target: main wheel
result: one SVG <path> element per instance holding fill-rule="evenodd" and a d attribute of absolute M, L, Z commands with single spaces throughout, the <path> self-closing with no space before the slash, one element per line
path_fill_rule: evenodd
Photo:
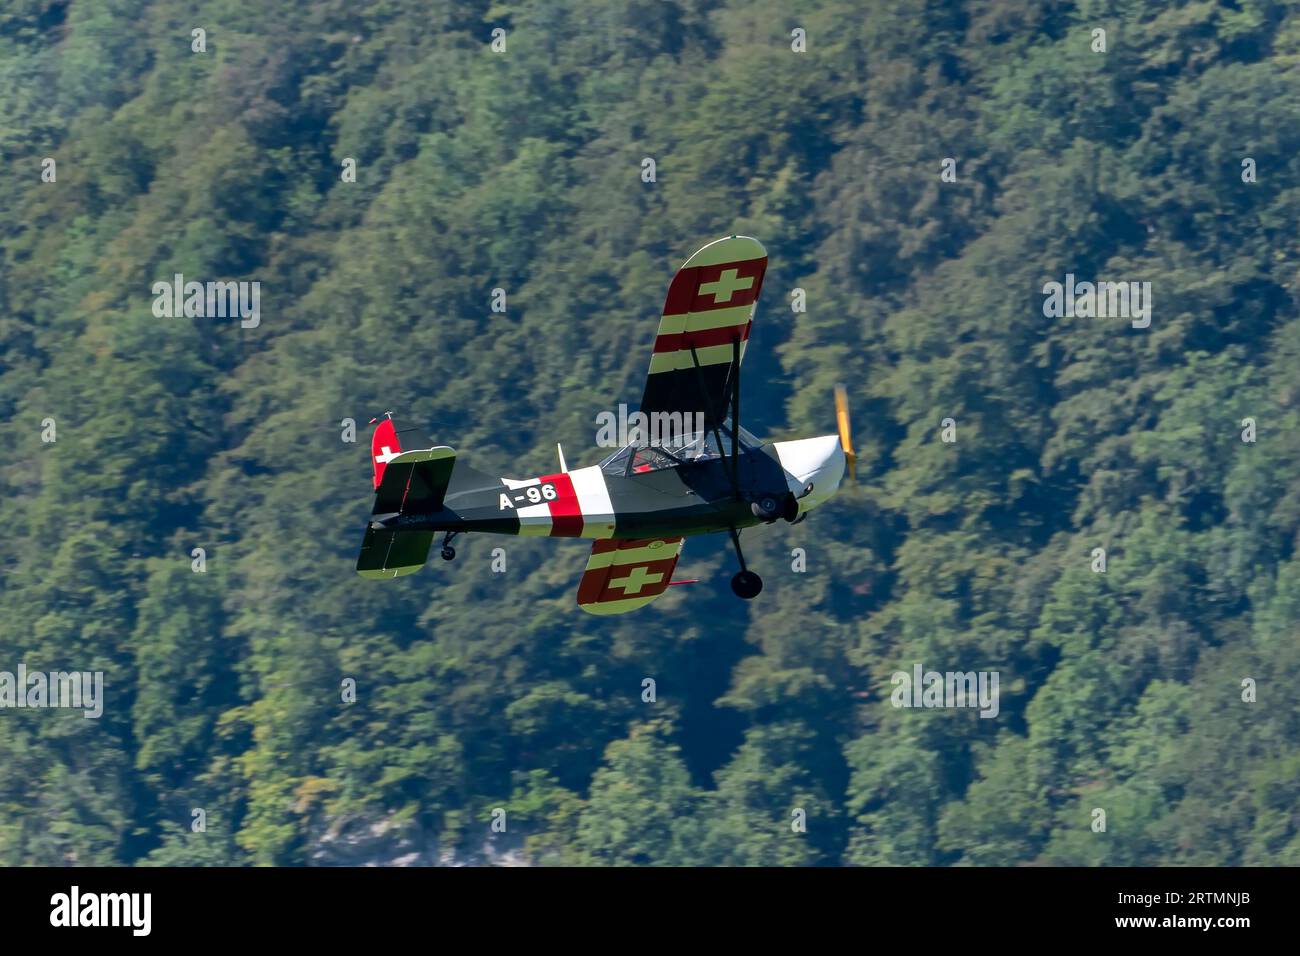
<path fill-rule="evenodd" d="M 738 573 L 732 578 L 731 585 L 733 592 L 739 597 L 746 600 L 752 599 L 760 593 L 763 587 L 761 576 L 751 571 L 743 571 Z"/>
<path fill-rule="evenodd" d="M 443 560 L 449 561 L 454 560 L 456 553 L 455 549 L 449 545 L 443 547 L 441 550 L 441 556 Z"/>
<path fill-rule="evenodd" d="M 773 496 L 764 496 L 751 503 L 751 511 L 756 517 L 766 521 L 774 521 L 782 514 L 782 504 Z"/>

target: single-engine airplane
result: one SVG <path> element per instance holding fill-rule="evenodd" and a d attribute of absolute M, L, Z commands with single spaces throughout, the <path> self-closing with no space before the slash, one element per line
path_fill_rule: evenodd
<path fill-rule="evenodd" d="M 765 248 L 753 238 L 732 236 L 709 243 L 689 258 L 672 279 L 658 328 L 640 410 L 648 418 L 695 424 L 654 441 L 638 433 L 598 464 L 569 471 L 559 448 L 559 472 L 526 479 L 496 478 L 463 464 L 451 447 L 436 445 L 389 417 L 378 419 L 372 438 L 374 504 L 356 567 L 363 577 L 390 578 L 412 573 L 425 563 L 435 533 L 442 533 L 441 558 L 454 560 L 453 538 L 466 532 L 595 538 L 577 593 L 577 604 L 585 611 L 603 616 L 645 607 L 674 583 L 672 577 L 685 536 L 728 532 L 741 568 L 730 583 L 736 596 L 752 600 L 762 589 L 762 578 L 747 567 L 740 545 L 741 529 L 782 519 L 796 524 L 837 490 L 847 466 L 851 476 L 856 468 L 844 388 L 835 389 L 838 434 L 789 441 L 761 442 L 740 425 L 740 369 L 767 263 Z"/>

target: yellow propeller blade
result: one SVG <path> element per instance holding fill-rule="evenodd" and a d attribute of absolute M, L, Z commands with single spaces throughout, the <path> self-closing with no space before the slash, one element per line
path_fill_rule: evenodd
<path fill-rule="evenodd" d="M 837 421 L 840 443 L 845 456 L 846 462 L 851 479 L 856 483 L 856 456 L 852 446 L 851 427 L 846 388 L 842 385 L 836 385 L 834 392 Z"/>

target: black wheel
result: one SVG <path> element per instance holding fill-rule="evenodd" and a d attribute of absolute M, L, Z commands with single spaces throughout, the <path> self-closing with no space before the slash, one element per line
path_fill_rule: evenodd
<path fill-rule="evenodd" d="M 454 559 L 456 555 L 455 549 L 450 546 L 444 546 L 441 550 L 441 556 L 443 560 L 450 561 Z"/>
<path fill-rule="evenodd" d="M 749 600 L 757 596 L 761 591 L 763 586 L 761 576 L 751 571 L 743 571 L 736 574 L 731 581 L 731 586 L 735 594 L 742 599 Z"/>
<path fill-rule="evenodd" d="M 782 514 L 782 505 L 775 497 L 765 496 L 751 503 L 751 510 L 755 517 L 769 521 L 774 520 Z"/>

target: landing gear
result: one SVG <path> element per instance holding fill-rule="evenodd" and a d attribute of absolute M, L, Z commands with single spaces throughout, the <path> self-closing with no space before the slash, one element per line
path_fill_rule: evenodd
<path fill-rule="evenodd" d="M 457 532 L 449 531 L 445 535 L 442 544 L 440 553 L 443 560 L 448 561 L 454 560 L 456 556 L 456 551 L 450 544 L 451 540 L 457 535 Z"/>
<path fill-rule="evenodd" d="M 732 528 L 730 534 L 741 570 L 732 579 L 731 586 L 734 593 L 739 597 L 746 600 L 750 600 L 757 596 L 762 589 L 762 578 L 757 574 L 748 570 L 740 546 L 738 529 Z"/>
<path fill-rule="evenodd" d="M 761 592 L 763 584 L 760 576 L 754 572 L 745 570 L 738 573 L 732 578 L 731 585 L 733 592 L 739 597 L 746 600 L 751 600 Z"/>

